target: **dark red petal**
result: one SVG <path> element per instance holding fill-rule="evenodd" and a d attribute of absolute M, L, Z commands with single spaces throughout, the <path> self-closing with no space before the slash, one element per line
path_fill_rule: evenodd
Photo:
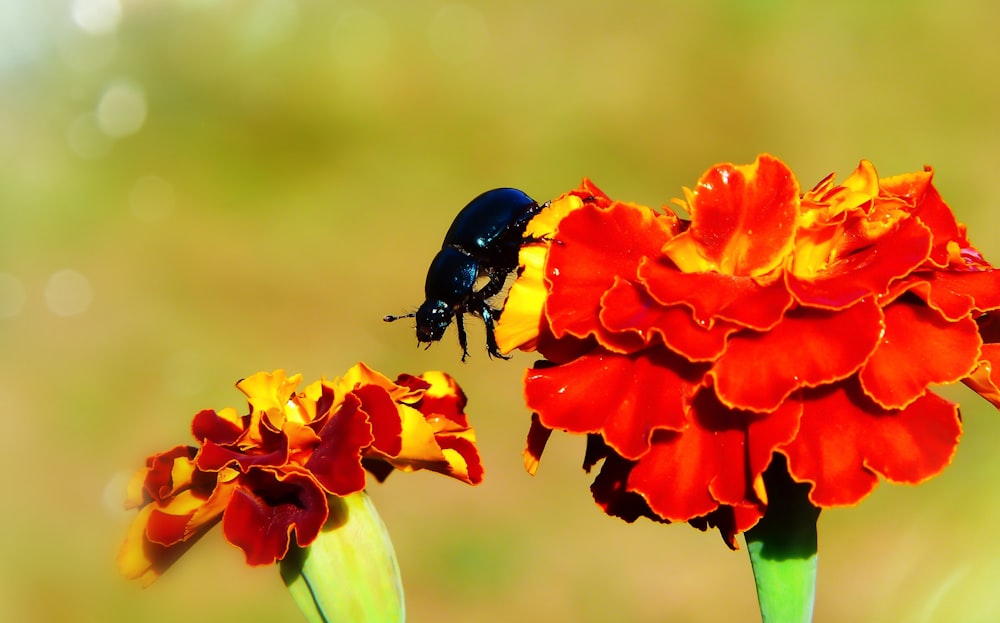
<path fill-rule="evenodd" d="M 849 382 L 804 392 L 803 412 L 799 432 L 793 440 L 780 450 L 788 459 L 789 472 L 795 480 L 814 484 L 809 496 L 814 505 L 826 507 L 856 504 L 874 488 L 880 475 L 893 482 L 916 484 L 937 474 L 950 463 L 962 430 L 957 405 L 928 392 L 903 410 L 889 411 L 880 408 L 865 397 L 855 383 Z"/>
<path fill-rule="evenodd" d="M 766 273 L 780 265 L 792 246 L 799 209 L 799 186 L 792 172 L 784 163 L 770 155 L 760 155 L 753 165 L 740 166 L 729 164 L 717 165 L 703 175 L 694 189 L 689 207 L 692 214 L 691 228 L 678 239 L 690 235 L 700 256 L 713 263 L 717 270 L 728 274 L 743 275 Z"/>
<path fill-rule="evenodd" d="M 260 447 L 245 447 L 238 442 L 228 446 L 221 445 L 209 440 L 205 440 L 196 459 L 198 468 L 205 471 L 218 471 L 233 464 L 239 465 L 240 470 L 245 472 L 252 467 L 277 466 L 283 465 L 288 461 L 289 451 L 288 439 L 284 432 L 276 432 L 267 427 L 262 427 L 258 430 L 261 436 Z"/>
<path fill-rule="evenodd" d="M 688 402 L 700 383 L 705 367 L 690 363 L 664 349 L 650 349 L 639 355 L 619 355 L 596 350 L 591 354 L 559 366 L 533 369 L 526 375 L 525 396 L 529 409 L 538 414 L 541 423 L 544 427 L 580 433 L 601 433 L 609 446 L 625 458 L 634 459 L 648 451 L 650 436 L 655 429 L 679 430 L 688 425 L 685 414 Z"/>
<path fill-rule="evenodd" d="M 371 426 L 364 412 L 360 411 L 360 400 L 352 394 L 347 394 L 343 403 L 330 417 L 320 432 L 321 441 L 305 464 L 305 468 L 311 471 L 318 482 L 326 491 L 335 495 L 342 496 L 362 490 L 365 485 L 365 471 L 361 464 L 361 454 L 374 440 Z"/>
<path fill-rule="evenodd" d="M 800 277 L 786 271 L 786 280 L 789 291 L 802 305 L 835 310 L 843 309 L 868 296 L 887 293 L 891 282 L 912 272 L 929 257 L 931 242 L 931 231 L 916 219 L 903 220 L 895 231 L 882 237 L 866 248 L 834 260 L 823 272 L 812 277 Z"/>
<path fill-rule="evenodd" d="M 930 384 L 955 382 L 967 376 L 976 367 L 981 344 L 977 324 L 972 318 L 966 317 L 956 322 L 950 322 L 932 309 L 906 296 L 885 308 L 885 331 L 876 349 L 859 374 L 860 381 L 866 394 L 882 407 L 888 409 L 903 408 L 924 394 Z"/>
<path fill-rule="evenodd" d="M 738 550 L 739 546 L 737 538 L 739 534 L 755 526 L 763 516 L 765 511 L 765 505 L 758 503 L 750 503 L 737 506 L 723 505 L 705 516 L 693 519 L 687 523 L 702 531 L 712 528 L 717 528 L 728 547 L 733 550 Z"/>
<path fill-rule="evenodd" d="M 459 454 L 465 462 L 468 475 L 467 479 L 461 479 L 464 481 L 474 485 L 481 483 L 484 475 L 484 470 L 478 449 L 474 442 L 468 438 L 452 435 L 437 435 L 435 438 L 441 450 L 453 450 Z"/>
<path fill-rule="evenodd" d="M 756 279 L 744 276 L 736 276 L 714 272 L 684 273 L 664 262 L 645 262 L 638 271 L 639 278 L 655 300 L 664 305 L 684 304 L 693 310 L 694 317 L 701 325 L 709 327 L 719 319 L 761 331 L 769 329 L 775 325 L 792 305 L 792 298 L 780 279 L 768 285 L 760 285 Z"/>
<path fill-rule="evenodd" d="M 217 444 L 224 445 L 235 443 L 244 430 L 243 426 L 229 419 L 222 417 L 214 410 L 206 409 L 196 414 L 192 422 L 192 433 L 199 442 L 210 440 Z"/>
<path fill-rule="evenodd" d="M 360 402 L 360 411 L 366 415 L 371 426 L 371 433 L 373 438 L 371 445 L 376 449 L 390 456 L 395 456 L 399 454 L 402 448 L 402 424 L 397 405 L 385 388 L 375 385 L 362 385 L 351 392 Z M 363 436 L 359 435 L 359 442 Z"/>
<path fill-rule="evenodd" d="M 628 204 L 616 203 L 604 210 L 589 203 L 571 213 L 560 222 L 556 240 L 552 243 L 546 265 L 546 279 L 551 285 L 545 309 L 552 333 L 557 339 L 567 335 L 583 338 L 604 331 L 598 321 L 601 297 L 613 284 L 616 277 L 632 279 L 640 260 L 647 255 L 659 255 L 660 249 L 672 233 L 673 220 L 659 217 L 650 209 Z"/>
<path fill-rule="evenodd" d="M 630 333 L 641 343 L 650 344 L 657 335 L 667 347 L 691 361 L 712 361 L 724 351 L 727 337 L 739 329 L 736 325 L 723 321 L 702 324 L 695 320 L 689 307 L 682 305 L 664 306 L 652 299 L 639 284 L 617 279 L 615 284 L 604 296 L 599 320 L 609 331 Z"/>
<path fill-rule="evenodd" d="M 735 408 L 764 412 L 774 410 L 796 389 L 831 383 L 851 375 L 861 367 L 875 348 L 882 330 L 882 313 L 872 297 L 861 301 L 849 308 L 838 312 L 801 308 L 790 311 L 780 323 L 767 333 L 742 332 L 731 337 L 727 348 L 709 374 L 714 378 L 716 391 L 723 403 Z"/>
<path fill-rule="evenodd" d="M 431 386 L 430 382 L 420 377 L 404 373 L 398 376 L 395 382 L 398 385 L 406 387 L 413 390 L 426 390 Z"/>
<path fill-rule="evenodd" d="M 976 318 L 981 338 L 985 344 L 995 344 L 1000 343 L 1000 314 L 996 313 L 984 314 Z"/>
<path fill-rule="evenodd" d="M 642 516 L 661 523 L 672 523 L 653 512 L 643 497 L 628 487 L 629 476 L 635 464 L 611 453 L 606 459 L 591 488 L 595 501 L 607 515 L 618 517 L 630 523 Z M 691 519 L 688 523 L 698 529 L 704 531 L 711 527 L 718 528 L 724 540 L 731 549 L 739 549 L 736 538 L 738 534 L 754 526 L 764 514 L 764 505 L 758 501 L 734 506 L 722 505 L 705 515 Z"/>
<path fill-rule="evenodd" d="M 692 426 L 678 433 L 661 431 L 654 434 L 653 444 L 649 453 L 638 460 L 629 477 L 628 488 L 642 495 L 654 513 L 671 521 L 688 521 L 713 511 L 721 504 L 737 506 L 761 503 L 753 489 L 754 482 L 768 466 L 775 448 L 793 438 L 798 425 L 801 406 L 790 400 L 774 413 L 763 415 L 732 410 L 721 404 L 710 390 L 703 390 L 695 400 L 692 409 Z"/>
<path fill-rule="evenodd" d="M 527 438 L 525 449 L 522 454 L 525 468 L 530 474 L 534 475 L 538 467 L 543 452 L 552 431 L 540 424 L 537 414 L 532 414 L 531 421 Z"/>
<path fill-rule="evenodd" d="M 433 373 L 427 371 L 426 375 L 434 379 L 435 383 L 428 383 L 428 389 L 415 407 L 427 418 L 434 417 L 442 417 L 462 427 L 469 427 L 468 418 L 464 411 L 468 401 L 463 390 L 452 377 L 444 373 L 437 372 Z"/>
<path fill-rule="evenodd" d="M 254 469 L 243 476 L 223 516 L 223 530 L 227 540 L 244 551 L 247 563 L 251 565 L 271 564 L 285 556 L 289 548 L 291 535 L 294 530 L 297 546 L 306 547 L 315 539 L 328 516 L 329 509 L 326 494 L 314 480 L 302 473 L 277 474 L 268 470 Z"/>
<path fill-rule="evenodd" d="M 198 449 L 191 446 L 176 446 L 165 452 L 150 456 L 146 461 L 147 471 L 143 486 L 144 494 L 148 501 L 161 501 L 175 495 L 177 486 L 187 486 L 188 483 L 174 483 L 174 464 L 177 459 L 190 460 L 196 456 Z M 206 491 L 210 491 L 214 486 L 214 477 L 207 484 Z"/>
<path fill-rule="evenodd" d="M 145 536 L 150 542 L 165 546 L 171 546 L 187 539 L 191 535 L 187 535 L 187 527 L 196 510 L 191 511 L 182 515 L 167 513 L 154 508 L 151 512 L 146 528 Z"/>
<path fill-rule="evenodd" d="M 599 472 L 591 486 L 591 491 L 595 501 L 602 510 L 610 516 L 618 517 L 629 523 L 633 522 L 640 517 L 646 517 L 654 521 L 666 523 L 670 523 L 653 512 L 640 494 L 630 490 L 627 486 L 629 475 L 635 463 L 624 459 L 616 454 L 611 453 L 606 458 Z"/>

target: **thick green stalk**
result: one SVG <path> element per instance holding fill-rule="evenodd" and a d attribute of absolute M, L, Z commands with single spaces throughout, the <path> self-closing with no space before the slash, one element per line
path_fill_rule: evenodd
<path fill-rule="evenodd" d="M 280 563 L 281 575 L 293 597 L 310 623 L 402 623 L 405 619 L 403 592 L 398 566 L 388 533 L 369 497 L 364 491 L 341 498 L 330 496 L 330 517 L 316 540 L 306 548 L 293 548 Z"/>
<path fill-rule="evenodd" d="M 788 475 L 783 461 L 778 456 L 764 475 L 768 496 L 768 507 L 765 515 L 755 527 L 744 533 L 753 569 L 761 615 L 764 623 L 809 623 L 812 619 L 815 596 L 817 561 L 817 535 L 816 524 L 820 510 L 810 503 L 807 496 L 810 485 L 793 482 Z"/>

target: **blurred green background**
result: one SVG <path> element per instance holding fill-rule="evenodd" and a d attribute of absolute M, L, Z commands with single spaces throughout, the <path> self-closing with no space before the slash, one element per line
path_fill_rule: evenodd
<path fill-rule="evenodd" d="M 503 2 L 240 0 L 0 0 L 0 402 L 3 406 L 4 499 L 0 521 L 0 619 L 7 621 L 295 621 L 299 617 L 274 568 L 246 568 L 239 553 L 213 532 L 148 591 L 117 578 L 112 560 L 131 515 L 119 509 L 124 481 L 148 454 L 189 440 L 189 418 L 200 408 L 245 405 L 232 383 L 252 372 L 282 367 L 311 379 L 341 374 L 359 358 L 387 374 L 445 368 L 465 386 L 487 468 L 486 483 L 474 489 L 435 476 L 397 474 L 371 491 L 396 541 L 412 622 L 754 621 L 758 615 L 747 557 L 686 526 L 628 525 L 603 515 L 592 503 L 582 470 L 583 439 L 556 435 L 535 479 L 522 472 L 520 453 L 529 418 L 518 391 L 530 354 L 505 362 L 486 359 L 480 326 L 472 326 L 473 357 L 462 365 L 453 330 L 434 348 L 418 351 L 410 324 L 384 325 L 381 316 L 411 310 L 421 301 L 425 268 L 456 211 L 483 189 L 513 184 L 542 201 L 571 188 L 586 174 L 613 197 L 661 206 L 717 161 L 749 162 L 764 150 L 786 159 L 807 187 L 835 169 L 845 176 L 865 157 L 887 176 L 935 165 L 937 184 L 988 258 L 1000 259 L 996 220 L 1000 197 L 1000 40 L 995 31 L 1000 9 L 990 1 L 805 3 L 786 1 L 582 3 L 564 0 Z M 817 621 L 1000 621 L 1000 557 L 993 539 L 1000 510 L 997 413 L 962 387 L 946 392 L 963 403 L 967 433 L 951 468 L 920 488 L 882 485 L 860 507 L 823 514 Z"/>

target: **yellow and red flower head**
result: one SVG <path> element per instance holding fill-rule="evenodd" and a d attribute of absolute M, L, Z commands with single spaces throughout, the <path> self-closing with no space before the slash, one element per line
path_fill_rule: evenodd
<path fill-rule="evenodd" d="M 282 559 L 293 543 L 304 548 L 314 540 L 329 516 L 328 496 L 344 496 L 364 490 L 366 469 L 382 481 L 394 469 L 436 471 L 470 484 L 478 484 L 484 476 L 473 433 L 464 412 L 466 397 L 451 377 L 437 371 L 418 376 L 402 375 L 394 382 L 359 363 L 342 378 L 318 381 L 296 392 L 302 376 L 287 377 L 283 370 L 252 375 L 236 384 L 249 400 L 250 413 L 240 416 L 235 409 L 205 410 L 195 415 L 191 428 L 199 446 L 180 446 L 150 457 L 129 483 L 126 507 L 140 509 L 119 554 L 119 565 L 124 575 L 149 585 L 210 528 L 221 520 L 225 538 L 244 551 L 248 564 L 263 565 Z"/>
<path fill-rule="evenodd" d="M 803 194 L 792 171 L 774 156 L 762 155 L 751 165 L 718 164 L 705 173 L 680 204 L 691 217 L 612 200 L 589 182 L 553 201 L 529 226 L 528 233 L 549 242 L 528 244 L 521 251 L 522 272 L 513 286 L 496 333 L 502 350 L 538 350 L 546 359 L 527 372 L 524 396 L 534 414 L 525 463 L 534 472 L 551 429 L 588 434 L 587 469 L 605 460 L 591 490 L 604 511 L 631 521 L 640 516 L 718 527 L 732 547 L 737 534 L 755 525 L 768 505 L 761 474 L 781 454 L 793 479 L 811 484 L 810 501 L 820 507 L 855 504 L 868 494 L 881 476 L 893 482 L 918 483 L 940 472 L 950 461 L 962 429 L 957 406 L 930 391 L 930 385 L 963 381 L 1000 407 L 1000 330 L 992 320 L 1000 308 L 1000 276 L 972 245 L 933 185 L 931 170 L 881 180 L 867 161 L 839 185 L 831 175 Z"/>

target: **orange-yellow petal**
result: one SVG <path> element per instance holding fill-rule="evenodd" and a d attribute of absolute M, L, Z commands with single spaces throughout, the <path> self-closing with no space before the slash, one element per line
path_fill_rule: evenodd
<path fill-rule="evenodd" d="M 731 275 L 757 276 L 766 274 L 781 265 L 793 247 L 795 230 L 800 210 L 798 183 L 790 169 L 778 158 L 765 154 L 759 156 L 753 165 L 719 164 L 705 173 L 691 193 L 688 208 L 692 216 L 690 228 L 673 239 L 664 248 L 664 252 L 683 272 L 701 272 L 712 270 Z"/>
<path fill-rule="evenodd" d="M 983 344 L 980 359 L 976 368 L 963 382 L 999 409 L 1000 407 L 1000 343 Z"/>
<path fill-rule="evenodd" d="M 285 420 L 285 407 L 303 377 L 299 374 L 288 377 L 284 370 L 279 369 L 272 373 L 260 372 L 240 380 L 236 385 L 246 396 L 252 407 L 254 422 L 258 419 L 272 431 L 281 430 Z"/>
<path fill-rule="evenodd" d="M 495 330 L 499 350 L 504 354 L 519 349 L 529 352 L 536 349 L 538 337 L 544 325 L 543 309 L 548 293 L 545 277 L 545 265 L 552 240 L 556 237 L 559 224 L 566 215 L 582 207 L 585 201 L 597 196 L 604 197 L 602 192 L 585 179 L 582 188 L 570 193 L 566 193 L 549 203 L 529 222 L 524 235 L 533 242 L 522 245 L 519 254 L 519 275 L 510 288 Z"/>

